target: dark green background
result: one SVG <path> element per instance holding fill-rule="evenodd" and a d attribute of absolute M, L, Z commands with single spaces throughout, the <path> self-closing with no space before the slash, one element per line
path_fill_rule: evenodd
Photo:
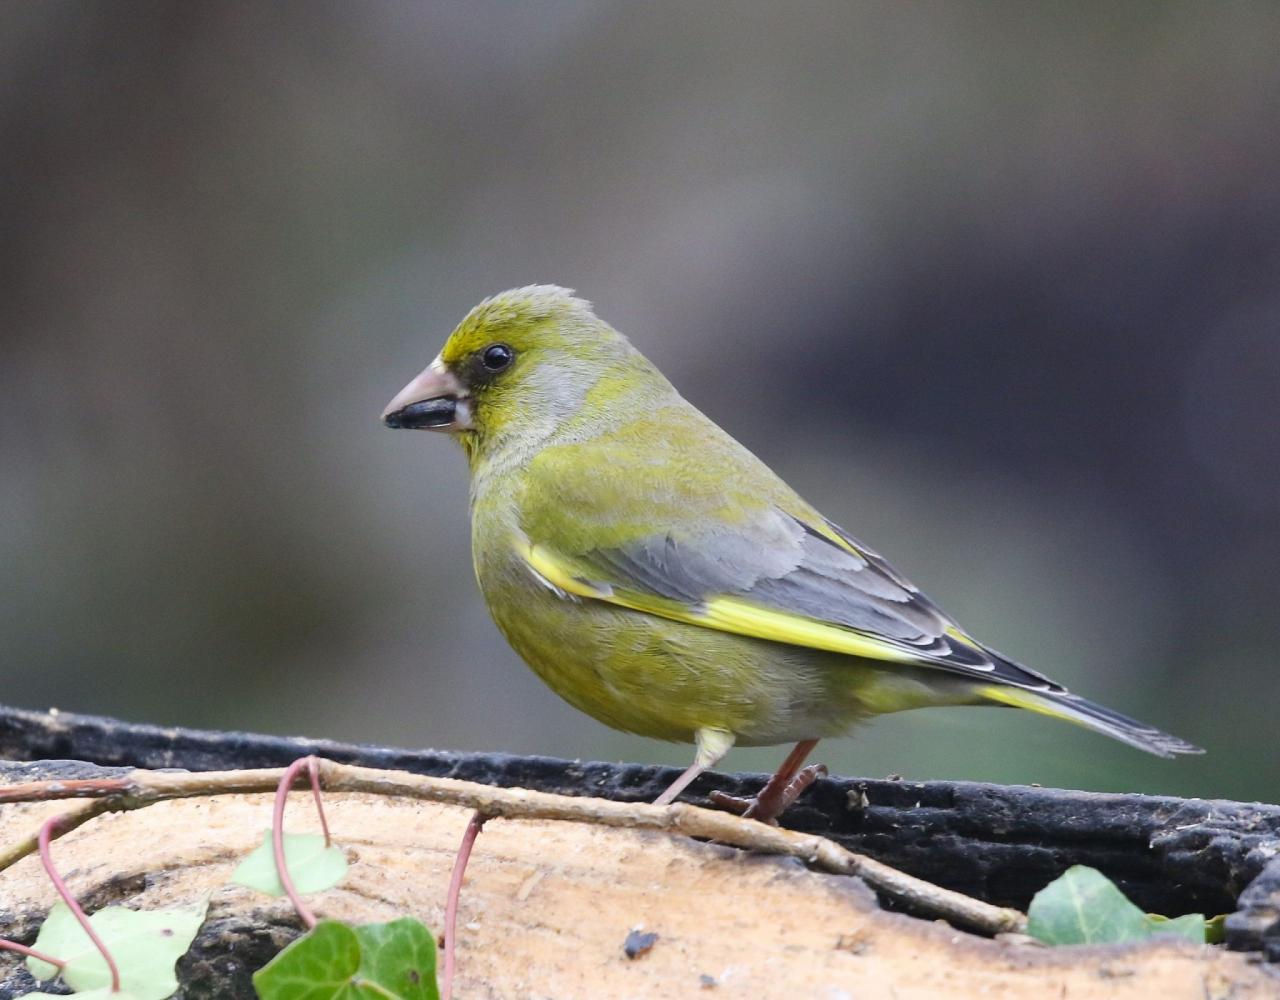
<path fill-rule="evenodd" d="M 1208 757 L 1166 763 L 1050 721 L 1001 710 L 938 710 L 885 719 L 821 752 L 835 770 L 1264 798 L 1280 795 L 1275 723 L 1280 549 L 1280 60 L 1280 7 L 1264 4 L 91 3 L 47 2 L 0 5 L 0 655 L 4 701 L 147 720 L 395 743 L 683 762 L 690 751 L 615 734 L 563 706 L 514 658 L 489 623 L 470 574 L 464 463 L 447 440 L 380 429 L 377 414 L 478 298 L 509 286 L 544 280 L 577 287 L 702 406 L 831 517 L 882 551 L 981 638 L 1081 691 L 1209 747 Z M 781 750 L 735 753 L 729 767 L 770 768 Z"/>

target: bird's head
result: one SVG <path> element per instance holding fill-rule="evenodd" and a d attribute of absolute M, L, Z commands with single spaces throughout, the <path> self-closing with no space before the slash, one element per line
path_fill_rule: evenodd
<path fill-rule="evenodd" d="M 445 431 L 455 434 L 473 459 L 501 444 L 515 443 L 527 446 L 543 440 L 569 420 L 585 415 L 638 388 L 671 390 L 669 384 L 618 332 L 595 316 L 589 303 L 558 286 L 542 285 L 514 289 L 494 296 L 476 305 L 452 333 L 435 360 L 392 399 L 381 416 L 388 427 Z"/>

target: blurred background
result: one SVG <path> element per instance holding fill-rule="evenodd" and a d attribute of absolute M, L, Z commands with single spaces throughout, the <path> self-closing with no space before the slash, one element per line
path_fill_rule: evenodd
<path fill-rule="evenodd" d="M 0 689 L 7 704 L 110 714 L 133 720 L 400 744 L 686 764 L 691 750 L 614 733 L 560 703 L 507 648 L 488 619 L 471 574 L 464 460 L 445 438 L 383 430 L 377 415 L 478 299 L 510 286 L 547 281 L 574 287 L 653 359 L 694 402 L 767 461 L 827 515 L 880 550 L 982 639 L 1082 692 L 1210 748 L 1208 756 L 1165 762 L 1068 726 L 1001 709 L 930 710 L 885 718 L 819 752 L 837 773 L 984 780 L 1278 800 L 1280 492 L 1280 7 L 1263 4 L 634 4 L 623 2 L 110 3 L 46 1 L 0 5 Z M 735 751 L 729 769 L 772 769 L 783 750 Z"/>

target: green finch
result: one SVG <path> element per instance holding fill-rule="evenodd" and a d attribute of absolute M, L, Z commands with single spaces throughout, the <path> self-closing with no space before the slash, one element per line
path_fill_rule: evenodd
<path fill-rule="evenodd" d="M 814 509 L 750 452 L 690 404 L 626 338 L 594 315 L 590 304 L 555 286 L 532 286 L 500 293 L 475 307 L 449 337 L 438 357 L 391 401 L 382 417 L 389 427 L 447 431 L 463 446 L 470 468 L 473 560 L 481 592 L 501 633 L 540 677 L 567 702 L 613 728 L 654 738 L 695 743 L 695 761 L 658 800 L 668 802 L 735 745 L 798 744 L 748 812 L 769 820 L 804 784 L 801 768 L 818 739 L 841 735 L 869 716 L 931 705 L 1009 705 L 1076 723 L 1157 755 L 1201 752 L 1187 742 L 1069 693 L 1064 687 L 990 649 L 964 631 L 883 558 Z"/>

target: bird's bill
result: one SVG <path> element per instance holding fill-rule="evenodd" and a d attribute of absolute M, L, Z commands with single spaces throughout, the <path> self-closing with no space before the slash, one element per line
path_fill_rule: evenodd
<path fill-rule="evenodd" d="M 455 431 L 470 428 L 470 398 L 461 382 L 438 357 L 399 392 L 386 407 L 381 418 L 387 427 L 402 429 L 427 429 L 441 431 Z"/>

